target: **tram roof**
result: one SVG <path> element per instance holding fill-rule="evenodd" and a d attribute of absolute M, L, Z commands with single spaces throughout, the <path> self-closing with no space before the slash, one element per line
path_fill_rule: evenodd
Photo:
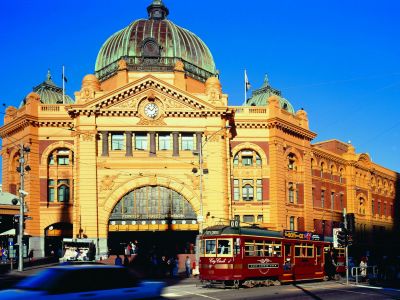
<path fill-rule="evenodd" d="M 250 235 L 257 236 L 274 237 L 278 237 L 282 238 L 283 236 L 282 232 L 277 231 L 273 231 L 257 227 L 241 227 L 237 228 L 223 225 L 215 225 L 217 226 L 212 226 L 205 229 L 203 234 L 204 236 L 221 235 Z"/>

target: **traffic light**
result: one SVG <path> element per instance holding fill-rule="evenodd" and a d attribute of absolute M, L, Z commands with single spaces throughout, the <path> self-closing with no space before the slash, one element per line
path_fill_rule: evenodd
<path fill-rule="evenodd" d="M 15 230 L 15 235 L 18 236 L 19 234 L 19 217 L 20 216 L 16 215 L 14 216 L 13 217 L 13 226 Z"/>
<path fill-rule="evenodd" d="M 349 234 L 354 234 L 355 230 L 355 217 L 354 213 L 349 213 L 347 214 L 346 215 L 346 219 L 347 227 Z"/>
<path fill-rule="evenodd" d="M 341 247 L 346 247 L 348 242 L 348 233 L 346 228 L 341 228 L 338 232 L 337 234 L 338 244 Z"/>

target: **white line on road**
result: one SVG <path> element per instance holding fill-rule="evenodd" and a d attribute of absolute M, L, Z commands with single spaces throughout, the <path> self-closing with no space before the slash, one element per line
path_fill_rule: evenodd
<path fill-rule="evenodd" d="M 319 286 L 301 285 L 297 285 L 305 289 L 309 288 L 320 289 L 331 290 L 344 292 L 356 294 L 367 295 L 372 296 L 370 295 L 375 295 L 377 294 L 370 293 L 366 293 L 354 291 L 342 290 L 344 289 L 328 288 Z"/>
<path fill-rule="evenodd" d="M 183 293 L 196 296 L 201 297 L 202 297 L 215 300 L 221 300 L 221 299 L 205 295 L 196 293 L 189 292 L 180 290 L 176 290 L 176 292 L 181 293 Z M 171 293 L 167 293 L 162 295 L 163 297 L 167 297 L 171 295 Z M 173 293 L 173 294 L 176 298 L 177 295 Z M 170 289 L 171 291 L 175 291 L 174 289 Z"/>

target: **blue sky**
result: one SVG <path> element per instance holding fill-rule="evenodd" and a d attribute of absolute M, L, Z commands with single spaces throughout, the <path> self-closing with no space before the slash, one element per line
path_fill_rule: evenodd
<path fill-rule="evenodd" d="M 253 89 L 260 87 L 266 73 L 272 86 L 282 91 L 284 97 L 290 101 L 296 110 L 304 108 L 308 114 L 310 129 L 318 134 L 315 142 L 336 138 L 345 142 L 351 140 L 358 153 L 368 153 L 373 161 L 395 171 L 400 171 L 400 59 L 400 20 L 398 16 L 400 1 L 333 1 L 309 0 L 305 1 L 282 0 L 278 1 L 266 0 L 233 1 L 223 0 L 181 1 L 163 0 L 170 11 L 169 20 L 197 34 L 209 46 L 219 70 L 224 92 L 229 95 L 229 105 L 241 105 L 244 99 L 243 74 L 245 67 Z M 66 65 L 67 93 L 71 96 L 79 89 L 83 76 L 93 72 L 97 54 L 101 46 L 110 35 L 137 19 L 147 17 L 146 8 L 152 0 L 89 0 L 81 1 L 20 0 L 0 2 L 0 108 L 3 104 L 18 106 L 23 97 L 46 78 L 47 69 L 51 70 L 55 82 L 61 86 L 62 65 Z"/>

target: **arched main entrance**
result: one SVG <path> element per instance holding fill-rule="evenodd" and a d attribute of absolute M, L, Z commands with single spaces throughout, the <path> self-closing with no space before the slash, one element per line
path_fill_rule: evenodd
<path fill-rule="evenodd" d="M 108 244 L 111 254 L 122 254 L 124 248 L 128 242 L 137 241 L 140 250 L 146 253 L 150 253 L 155 252 L 160 255 L 174 255 L 180 253 L 192 253 L 198 229 L 197 216 L 191 204 L 179 193 L 169 188 L 162 186 L 145 186 L 136 189 L 128 193 L 116 204 L 111 213 L 108 226 L 109 231 L 108 240 Z"/>

